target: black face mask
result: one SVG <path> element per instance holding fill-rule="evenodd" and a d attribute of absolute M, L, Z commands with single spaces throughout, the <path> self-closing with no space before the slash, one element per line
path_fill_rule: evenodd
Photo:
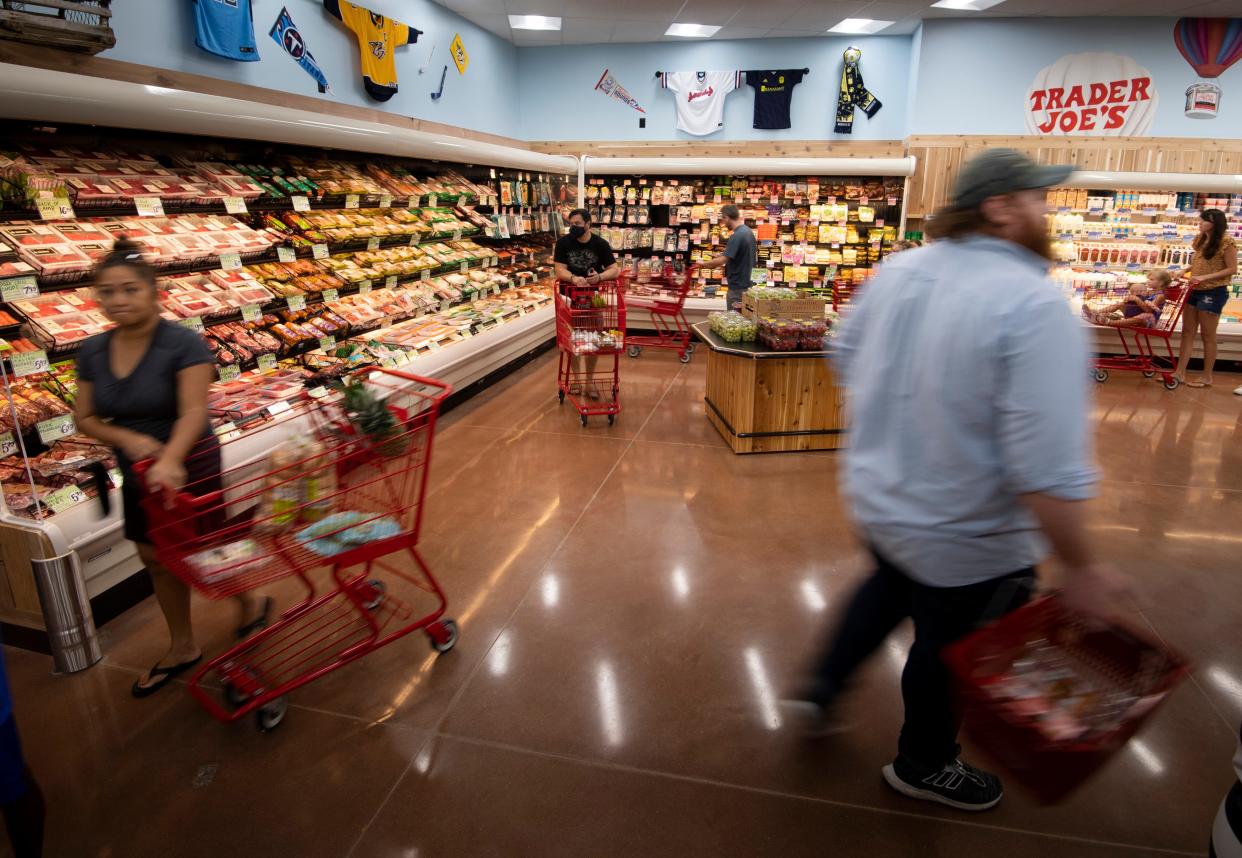
<path fill-rule="evenodd" d="M 575 225 L 569 226 L 569 235 L 575 239 L 579 239 L 586 234 L 586 227 Z"/>

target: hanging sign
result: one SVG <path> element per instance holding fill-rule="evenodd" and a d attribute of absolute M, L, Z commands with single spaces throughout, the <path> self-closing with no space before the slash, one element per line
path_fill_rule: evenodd
<path fill-rule="evenodd" d="M 327 79 L 314 57 L 306 47 L 304 40 L 286 8 L 282 8 L 280 13 L 269 33 L 272 39 L 278 43 L 316 82 L 320 93 L 331 92 Z"/>
<path fill-rule="evenodd" d="M 1142 136 L 1148 133 L 1158 105 L 1157 93 L 1152 75 L 1130 57 L 1108 53 L 1082 53 L 1064 56 L 1037 74 L 1026 97 L 1026 125 L 1029 133 L 1047 135 Z"/>
<path fill-rule="evenodd" d="M 1174 41 L 1181 55 L 1201 78 L 1187 89 L 1184 115 L 1189 118 L 1204 119 L 1216 118 L 1223 90 L 1213 81 L 1242 57 L 1242 18 L 1180 18 L 1174 26 Z"/>
<path fill-rule="evenodd" d="M 641 113 L 645 114 L 645 110 L 640 106 L 635 98 L 623 87 L 617 81 L 607 68 L 605 69 L 596 85 L 595 90 L 624 103 Z"/>
<path fill-rule="evenodd" d="M 460 74 L 464 74 L 469 64 L 469 58 L 461 39 L 460 34 L 455 34 L 450 46 L 450 51 L 454 62 Z"/>

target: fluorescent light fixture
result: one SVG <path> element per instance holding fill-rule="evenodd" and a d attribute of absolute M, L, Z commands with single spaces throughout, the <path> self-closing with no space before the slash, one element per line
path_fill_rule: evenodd
<path fill-rule="evenodd" d="M 930 5 L 934 7 L 962 11 L 983 11 L 1004 2 L 1004 0 L 938 0 Z"/>
<path fill-rule="evenodd" d="M 828 32 L 846 34 L 873 34 L 892 26 L 895 22 L 891 21 L 862 18 L 846 18 L 829 29 Z"/>
<path fill-rule="evenodd" d="M 665 36 L 671 36 L 689 38 L 709 38 L 719 31 L 722 27 L 714 25 L 706 25 L 694 23 L 672 23 L 665 32 Z"/>
<path fill-rule="evenodd" d="M 552 17 L 532 14 L 528 15 L 509 15 L 508 19 L 511 28 L 521 30 L 554 31 L 561 30 L 562 21 L 561 17 Z"/>

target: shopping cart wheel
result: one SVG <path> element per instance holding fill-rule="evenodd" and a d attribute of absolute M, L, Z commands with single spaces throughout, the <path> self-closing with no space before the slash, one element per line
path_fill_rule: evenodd
<path fill-rule="evenodd" d="M 1156 373 L 1153 371 L 1143 371 L 1143 377 L 1149 379 L 1155 377 Z"/>
<path fill-rule="evenodd" d="M 628 348 L 627 354 L 632 358 L 637 358 L 641 354 L 642 348 L 636 345 L 633 345 Z"/>
<path fill-rule="evenodd" d="M 614 424 L 615 420 L 615 415 L 609 414 L 607 418 L 608 423 L 610 426 Z"/>
<path fill-rule="evenodd" d="M 260 707 L 256 710 L 256 721 L 259 731 L 264 733 L 272 730 L 281 724 L 288 708 L 288 703 L 286 697 L 279 697 Z"/>
<path fill-rule="evenodd" d="M 1094 373 L 1094 378 L 1096 382 L 1101 383 L 1105 382 L 1109 377 L 1108 371 L 1103 369 L 1096 369 Z"/>
<path fill-rule="evenodd" d="M 369 611 L 374 611 L 381 605 L 384 599 L 386 591 L 386 586 L 383 581 L 376 579 L 369 579 L 367 584 L 371 589 L 371 598 L 363 603 L 363 607 Z"/>
<path fill-rule="evenodd" d="M 588 416 L 585 414 L 580 415 L 581 426 L 586 427 L 588 423 Z"/>
<path fill-rule="evenodd" d="M 696 343 L 692 342 L 686 344 L 686 352 L 693 354 L 696 348 Z"/>
<path fill-rule="evenodd" d="M 563 405 L 565 398 L 565 391 L 561 388 L 558 392 L 558 397 L 559 403 Z"/>
<path fill-rule="evenodd" d="M 437 624 L 445 636 L 443 640 L 438 641 L 433 633 L 429 628 L 428 632 L 433 650 L 439 653 L 444 653 L 452 649 L 458 640 L 459 632 L 458 626 L 453 619 L 444 620 Z"/>
<path fill-rule="evenodd" d="M 1177 389 L 1180 385 L 1180 381 L 1176 378 L 1170 378 L 1164 382 L 1165 389 L 1171 391 Z"/>
<path fill-rule="evenodd" d="M 679 354 L 679 359 L 682 364 L 687 364 L 691 361 L 692 355 L 687 351 Z"/>

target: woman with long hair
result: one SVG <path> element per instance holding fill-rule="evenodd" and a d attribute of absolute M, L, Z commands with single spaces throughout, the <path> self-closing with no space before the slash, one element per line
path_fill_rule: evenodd
<path fill-rule="evenodd" d="M 1175 378 L 1191 387 L 1211 387 L 1213 369 L 1217 353 L 1217 328 L 1221 314 L 1228 299 L 1228 284 L 1238 266 L 1238 251 L 1235 241 L 1226 231 L 1228 222 L 1224 213 L 1217 209 L 1203 209 L 1198 231 L 1192 245 L 1194 252 L 1190 266 L 1183 273 L 1191 290 L 1183 309 L 1181 344 Z M 1196 329 L 1200 334 L 1203 342 L 1204 358 L 1203 374 L 1199 380 L 1186 382 L 1185 373 L 1193 352 Z"/>
<path fill-rule="evenodd" d="M 203 657 L 193 635 L 189 588 L 160 565 L 148 533 L 148 523 L 141 504 L 141 485 L 132 468 L 138 461 L 153 460 L 144 478 L 151 491 L 175 492 L 188 485 L 204 487 L 219 477 L 221 466 L 220 446 L 210 429 L 207 410 L 208 389 L 215 377 L 213 356 L 199 334 L 162 318 L 155 272 L 132 241 L 120 238 L 95 271 L 95 296 L 103 313 L 116 327 L 86 340 L 79 351 L 75 422 L 82 432 L 115 448 L 123 479 L 121 491 L 126 537 L 136 543 L 138 553 L 152 577 L 155 594 L 170 633 L 170 648 L 131 688 L 135 697 L 146 697 L 197 663 Z M 243 637 L 265 625 L 270 599 L 259 606 L 251 596 L 240 598 L 243 622 L 237 633 Z"/>

